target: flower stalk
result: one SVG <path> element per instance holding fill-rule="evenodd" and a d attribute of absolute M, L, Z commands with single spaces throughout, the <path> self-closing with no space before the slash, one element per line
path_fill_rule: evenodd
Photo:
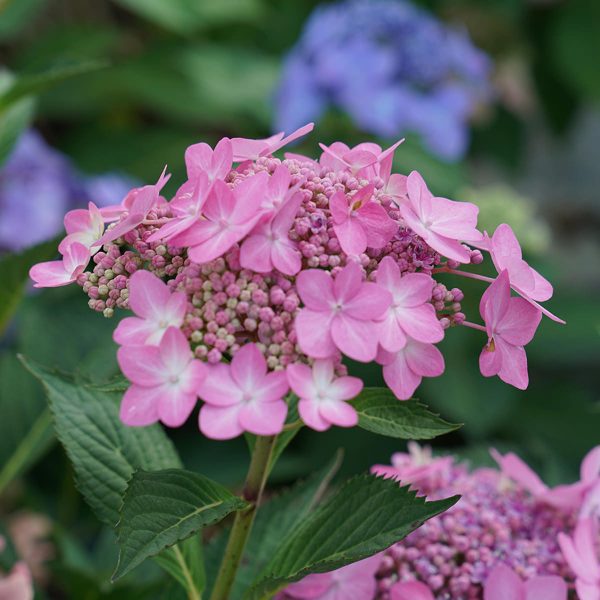
<path fill-rule="evenodd" d="M 234 582 L 253 523 L 270 470 L 271 457 L 277 436 L 257 436 L 243 491 L 243 498 L 251 504 L 246 510 L 237 512 L 210 599 L 215 600 L 228 600 Z"/>

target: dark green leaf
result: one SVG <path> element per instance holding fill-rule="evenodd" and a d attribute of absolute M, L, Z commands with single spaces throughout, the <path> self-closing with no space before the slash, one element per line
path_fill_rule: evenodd
<path fill-rule="evenodd" d="M 361 394 L 352 402 L 359 416 L 359 427 L 378 434 L 401 439 L 430 439 L 458 429 L 460 425 L 447 422 L 431 411 L 422 403 L 416 400 L 399 401 L 388 388 L 365 388 Z"/>
<path fill-rule="evenodd" d="M 294 529 L 277 550 L 269 563 L 245 597 L 250 600 L 270 598 L 273 593 L 311 573 L 327 572 L 374 555 L 402 539 L 429 519 L 448 509 L 459 500 L 458 496 L 435 502 L 427 502 L 406 487 L 400 487 L 396 481 L 369 475 L 363 475 L 350 480 L 334 495 Z"/>
<path fill-rule="evenodd" d="M 117 529 L 120 552 L 119 561 L 112 579 L 118 579 L 149 557 L 178 542 L 185 539 L 205 526 L 218 522 L 232 512 L 244 509 L 249 506 L 245 500 L 234 495 L 223 486 L 201 475 L 179 469 L 171 469 L 155 472 L 141 471 L 134 473 L 125 493 Z"/>

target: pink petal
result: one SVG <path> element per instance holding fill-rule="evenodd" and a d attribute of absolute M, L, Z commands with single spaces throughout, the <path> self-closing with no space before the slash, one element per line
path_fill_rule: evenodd
<path fill-rule="evenodd" d="M 190 248 L 188 252 L 189 259 L 198 264 L 205 264 L 223 255 L 236 243 L 243 238 L 246 233 L 243 229 L 231 228 L 219 230 L 215 235 L 204 241 Z"/>
<path fill-rule="evenodd" d="M 33 600 L 34 596 L 34 590 L 31 573 L 28 566 L 25 562 L 17 562 L 7 575 L 3 575 L 0 579 L 0 600 Z"/>
<path fill-rule="evenodd" d="M 587 453 L 582 462 L 580 470 L 581 480 L 589 483 L 597 480 L 600 476 L 600 446 L 597 446 Z"/>
<path fill-rule="evenodd" d="M 402 352 L 405 354 L 407 363 L 410 369 L 415 373 L 421 376 L 430 377 L 437 377 L 443 373 L 445 366 L 443 356 L 439 349 L 432 344 L 426 344 L 410 339 L 406 346 Z"/>
<path fill-rule="evenodd" d="M 457 202 L 445 198 L 433 197 L 431 200 L 431 208 L 433 221 L 431 225 L 431 230 L 442 236 L 458 240 L 471 240 L 476 241 L 482 238 L 482 235 L 476 228 L 479 209 L 476 205 L 468 202 Z"/>
<path fill-rule="evenodd" d="M 246 178 L 234 188 L 233 193 L 235 203 L 234 208 L 230 213 L 230 221 L 244 227 L 246 231 L 250 231 L 256 222 L 260 219 L 261 215 L 260 207 L 264 198 L 269 182 L 269 177 L 266 172 L 262 171 L 250 177 Z"/>
<path fill-rule="evenodd" d="M 90 211 L 83 209 L 74 209 L 66 213 L 64 219 L 64 226 L 67 234 L 84 231 L 89 229 L 91 221 L 90 215 Z"/>
<path fill-rule="evenodd" d="M 313 400 L 301 398 L 298 404 L 299 415 L 304 423 L 311 428 L 317 431 L 324 431 L 330 428 L 331 424 L 330 422 L 322 417 L 320 412 L 319 403 Z"/>
<path fill-rule="evenodd" d="M 153 334 L 158 330 L 155 322 L 137 317 L 128 317 L 121 320 L 117 326 L 113 334 L 113 339 L 117 344 L 124 345 L 145 345 Z"/>
<path fill-rule="evenodd" d="M 534 288 L 533 293 L 530 293 L 531 298 L 535 300 L 540 302 L 545 301 L 551 298 L 553 294 L 553 288 L 550 282 L 533 269 L 531 269 L 534 279 Z"/>
<path fill-rule="evenodd" d="M 542 316 L 541 312 L 521 298 L 510 298 L 508 308 L 501 320 L 496 327 L 496 331 L 504 340 L 513 345 L 523 346 L 529 343 L 533 338 L 541 320 Z"/>
<path fill-rule="evenodd" d="M 255 344 L 244 344 L 236 353 L 232 360 L 230 368 L 231 372 L 231 376 L 236 385 L 245 392 L 250 393 L 254 391 L 258 385 L 261 385 L 267 373 L 267 364 L 264 356 Z M 285 375 L 283 374 L 285 380 Z"/>
<path fill-rule="evenodd" d="M 336 400 L 350 400 L 356 397 L 362 390 L 364 384 L 360 378 L 349 376 L 343 376 L 335 379 L 330 383 L 328 393 L 329 397 Z"/>
<path fill-rule="evenodd" d="M 392 174 L 389 179 L 389 180 L 385 189 L 385 193 L 395 198 L 403 197 L 407 196 L 407 178 L 405 175 L 397 174 Z"/>
<path fill-rule="evenodd" d="M 384 247 L 393 237 L 398 230 L 398 224 L 390 218 L 385 209 L 380 205 L 374 202 L 368 202 L 359 209 L 357 218 L 360 224 L 366 233 L 368 246 L 375 249 Z"/>
<path fill-rule="evenodd" d="M 367 248 L 367 234 L 359 222 L 356 217 L 352 217 L 339 224 L 334 224 L 333 229 L 343 251 L 350 256 L 355 256 L 364 253 Z"/>
<path fill-rule="evenodd" d="M 510 257 L 520 259 L 522 258 L 522 251 L 519 243 L 511 227 L 506 224 L 501 224 L 496 229 L 491 239 L 491 249 L 493 254 L 496 259 Z M 499 262 L 498 270 L 503 270 L 502 262 Z"/>
<path fill-rule="evenodd" d="M 345 305 L 349 302 L 353 300 L 356 295 L 361 291 L 363 283 L 363 272 L 361 267 L 355 262 L 350 262 L 336 275 L 333 286 L 335 298 L 337 302 Z"/>
<path fill-rule="evenodd" d="M 219 221 L 199 220 L 195 220 L 192 224 L 184 228 L 178 233 L 174 233 L 169 240 L 171 244 L 177 247 L 182 247 L 187 246 L 192 247 L 204 242 L 219 233 L 223 228 Z"/>
<path fill-rule="evenodd" d="M 576 579 L 575 585 L 577 596 L 579 600 L 600 600 L 600 589 L 596 583 L 589 583 L 579 579 Z"/>
<path fill-rule="evenodd" d="M 157 422 L 159 419 L 157 402 L 160 395 L 159 388 L 154 388 L 142 387 L 134 384 L 128 388 L 123 397 L 120 407 L 120 418 L 123 423 L 130 426 L 147 426 Z"/>
<path fill-rule="evenodd" d="M 162 386 L 162 392 L 157 398 L 160 421 L 170 427 L 179 427 L 183 425 L 193 411 L 197 401 L 197 395 L 183 390 L 176 386 L 166 385 Z"/>
<path fill-rule="evenodd" d="M 237 404 L 232 406 L 224 407 L 220 407 L 204 404 L 201 409 L 199 415 L 199 426 L 202 433 L 210 439 L 225 440 L 234 438 L 241 434 L 244 430 L 239 421 L 239 414 L 241 410 L 241 405 Z"/>
<path fill-rule="evenodd" d="M 597 580 L 600 576 L 600 565 L 596 550 L 597 545 L 598 529 L 597 521 L 593 518 L 583 518 L 578 521 L 575 531 L 574 537 L 575 545 L 584 565 L 587 579 Z"/>
<path fill-rule="evenodd" d="M 288 239 L 288 234 L 302 202 L 303 201 L 303 197 L 302 193 L 298 192 L 282 204 L 273 219 L 272 226 L 272 230 L 281 237 Z"/>
<path fill-rule="evenodd" d="M 484 586 L 484 600 L 526 600 L 524 585 L 518 575 L 510 568 L 503 564 L 498 564 L 491 572 L 488 576 Z"/>
<path fill-rule="evenodd" d="M 289 392 L 289 385 L 286 375 L 284 371 L 269 372 L 261 381 L 257 383 L 253 391 L 253 396 L 263 402 L 275 402 L 280 400 Z"/>
<path fill-rule="evenodd" d="M 343 304 L 342 309 L 344 314 L 354 318 L 366 321 L 377 320 L 383 317 L 390 306 L 392 302 L 392 296 L 386 289 L 375 283 L 367 282 L 361 284 L 359 291 L 350 299 Z"/>
<path fill-rule="evenodd" d="M 167 371 L 172 374 L 181 373 L 190 362 L 192 358 L 192 353 L 186 337 L 181 330 L 175 327 L 168 327 L 161 339 L 159 346 L 159 352 L 161 360 Z"/>
<path fill-rule="evenodd" d="M 345 144 L 341 142 L 334 142 L 328 147 L 319 142 L 319 146 L 323 151 L 319 161 L 322 166 L 331 170 L 332 171 L 344 170 L 349 166 L 342 157 L 342 155 L 349 151 L 349 147 Z"/>
<path fill-rule="evenodd" d="M 508 309 L 510 302 L 510 286 L 509 282 L 508 271 L 502 271 L 496 279 L 486 290 L 483 294 L 480 303 L 480 313 L 486 324 L 488 335 L 491 338 L 493 334 L 497 329 L 498 325 L 504 317 Z"/>
<path fill-rule="evenodd" d="M 396 583 L 391 589 L 390 600 L 435 600 L 433 595 L 429 588 L 425 584 L 415 581 L 407 582 Z"/>
<path fill-rule="evenodd" d="M 243 394 L 239 387 L 232 378 L 229 365 L 221 364 L 208 366 L 208 371 L 205 379 L 200 382 L 197 389 L 199 395 L 206 403 L 220 407 L 226 407 L 236 405 L 242 401 Z"/>
<path fill-rule="evenodd" d="M 117 350 L 117 357 L 119 366 L 124 375 L 133 383 L 146 387 L 155 387 L 161 385 L 168 378 L 168 374 L 162 361 L 158 347 L 154 346 L 123 346 Z"/>
<path fill-rule="evenodd" d="M 436 343 L 440 341 L 444 338 L 444 331 L 436 315 L 435 309 L 431 304 L 427 303 L 417 307 L 409 308 L 398 308 L 395 310 L 396 316 L 404 331 L 411 337 L 418 341 L 426 343 Z"/>
<path fill-rule="evenodd" d="M 271 259 L 275 268 L 282 273 L 291 276 L 296 274 L 302 269 L 301 256 L 299 251 L 291 241 L 287 240 L 284 242 L 276 242 L 271 250 Z"/>
<path fill-rule="evenodd" d="M 501 337 L 495 339 L 496 348 L 500 350 L 502 354 L 502 365 L 498 375 L 502 381 L 519 389 L 524 390 L 528 387 L 528 381 L 527 358 L 524 348 L 520 346 L 513 346 L 503 341 Z"/>
<path fill-rule="evenodd" d="M 317 269 L 309 269 L 298 274 L 296 281 L 297 291 L 304 305 L 310 309 L 320 311 L 330 311 L 332 306 L 335 302 L 333 280 L 327 272 Z"/>
<path fill-rule="evenodd" d="M 384 365 L 383 370 L 383 376 L 386 383 L 399 400 L 406 400 L 411 398 L 414 392 L 421 382 L 422 377 L 416 374 L 409 368 L 403 351 L 399 351 L 395 356 L 392 361 Z"/>
<path fill-rule="evenodd" d="M 346 195 L 343 191 L 339 190 L 329 199 L 329 208 L 330 208 L 334 224 L 340 225 L 347 221 L 350 217 L 348 199 Z"/>
<path fill-rule="evenodd" d="M 261 156 L 268 154 L 272 154 L 286 145 L 299 138 L 311 132 L 314 128 L 314 123 L 309 123 L 301 127 L 282 139 L 276 142 L 270 143 L 268 150 L 264 150 L 261 152 Z"/>
<path fill-rule="evenodd" d="M 164 282 L 151 272 L 144 270 L 137 270 L 131 277 L 129 281 L 129 304 L 134 313 L 138 316 L 148 319 L 159 319 L 171 295 L 171 293 Z"/>
<path fill-rule="evenodd" d="M 338 349 L 352 359 L 363 362 L 370 362 L 376 358 L 378 342 L 377 326 L 374 322 L 358 320 L 345 313 L 337 313 L 331 322 L 331 336 Z M 326 356 L 318 356 L 318 358 L 323 358 Z"/>
<path fill-rule="evenodd" d="M 502 473 L 516 482 L 531 493 L 536 496 L 540 495 L 546 492 L 548 488 L 539 477 L 526 463 L 513 453 L 508 453 L 503 456 L 493 448 L 490 453 L 501 469 Z"/>
<path fill-rule="evenodd" d="M 331 573 L 323 573 L 321 574 L 312 574 L 299 581 L 288 586 L 285 590 L 285 594 L 297 599 L 306 600 L 315 600 L 320 598 L 330 587 L 332 583 Z"/>
<path fill-rule="evenodd" d="M 297 363 L 288 366 L 286 370 L 287 379 L 290 386 L 294 393 L 300 398 L 310 398 L 314 392 L 313 373 L 311 369 L 308 365 Z M 331 362 L 329 361 L 315 361 L 318 362 Z"/>
<path fill-rule="evenodd" d="M 74 280 L 71 274 L 65 270 L 65 266 L 63 260 L 38 263 L 32 267 L 29 272 L 29 276 L 35 283 L 34 287 L 40 288 L 47 287 L 58 287 L 71 284 Z"/>
<path fill-rule="evenodd" d="M 288 409 L 287 404 L 282 400 L 274 402 L 263 402 L 255 400 L 244 404 L 240 407 L 239 421 L 245 430 L 258 435 L 275 435 L 281 432 L 283 428 Z"/>
<path fill-rule="evenodd" d="M 271 261 L 271 251 L 273 244 L 266 235 L 260 234 L 255 234 L 246 238 L 242 244 L 240 251 L 240 263 L 243 268 L 250 269 L 260 273 L 265 273 L 269 272 L 273 269 L 273 265 Z"/>
<path fill-rule="evenodd" d="M 297 315 L 295 321 L 295 327 L 298 339 L 298 343 L 303 352 L 309 356 L 315 358 L 328 358 L 336 354 L 336 347 L 330 333 L 333 315 L 327 312 L 319 312 L 308 309 L 301 309 Z M 299 280 L 301 275 L 307 272 L 301 272 L 297 280 Z"/>
<path fill-rule="evenodd" d="M 275 170 L 269 180 L 263 206 L 277 207 L 283 202 L 289 189 L 291 178 L 288 168 L 284 164 L 280 164 Z"/>
<path fill-rule="evenodd" d="M 223 220 L 227 222 L 231 222 L 231 216 L 236 212 L 236 200 L 233 192 L 225 182 L 218 180 L 214 182 L 210 193 L 205 203 L 203 211 L 205 217 L 211 221 L 217 222 Z"/>
<path fill-rule="evenodd" d="M 390 308 L 387 313 L 385 318 L 378 322 L 378 328 L 379 336 L 378 341 L 385 350 L 392 353 L 397 352 L 403 348 L 407 342 L 407 338 L 396 316 L 394 309 Z"/>
<path fill-rule="evenodd" d="M 502 366 L 502 353 L 497 349 L 491 350 L 487 344 L 482 350 L 479 357 L 479 365 L 481 374 L 485 377 L 490 377 L 498 374 Z"/>
<path fill-rule="evenodd" d="M 320 404 L 319 409 L 322 418 L 332 424 L 342 427 L 352 427 L 357 425 L 358 421 L 358 416 L 355 409 L 350 405 L 343 401 L 325 401 Z"/>
<path fill-rule="evenodd" d="M 394 303 L 406 307 L 414 307 L 419 306 L 431 300 L 432 293 L 434 282 L 431 277 L 422 273 L 406 273 L 400 278 L 398 271 L 398 277 L 391 287 L 385 285 L 394 296 Z M 382 263 L 388 259 L 393 260 L 387 256 Z M 379 268 L 378 270 L 378 282 L 379 280 Z"/>

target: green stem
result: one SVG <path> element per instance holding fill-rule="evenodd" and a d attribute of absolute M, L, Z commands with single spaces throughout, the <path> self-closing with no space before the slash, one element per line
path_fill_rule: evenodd
<path fill-rule="evenodd" d="M 250 504 L 249 508 L 243 511 L 237 512 L 211 596 L 211 600 L 228 600 L 243 553 L 247 541 L 249 537 L 255 516 L 258 508 L 268 475 L 271 457 L 277 436 L 258 436 L 256 441 L 244 487 L 243 496 Z"/>

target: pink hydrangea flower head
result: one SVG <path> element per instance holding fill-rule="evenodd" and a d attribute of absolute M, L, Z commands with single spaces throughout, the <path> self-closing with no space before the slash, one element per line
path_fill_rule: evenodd
<path fill-rule="evenodd" d="M 357 396 L 363 388 L 363 383 L 359 378 L 347 376 L 335 377 L 334 372 L 334 362 L 330 359 L 317 359 L 312 367 L 302 364 L 292 364 L 287 367 L 287 373 L 288 381 L 292 390 L 299 398 L 298 410 L 303 421 L 310 427 L 318 431 L 324 431 L 332 425 L 337 425 L 343 427 L 354 427 L 358 422 L 358 416 L 355 410 L 347 401 Z"/>
<path fill-rule="evenodd" d="M 393 586 L 390 591 L 390 600 L 435 600 L 432 592 L 424 583 L 416 581 L 409 582 L 399 582 L 394 585 Z"/>
<path fill-rule="evenodd" d="M 503 564 L 498 564 L 487 577 L 484 587 L 484 600 L 567 600 L 567 587 L 565 582 L 560 576 L 542 576 L 534 577 L 524 582 L 514 570 Z"/>
<path fill-rule="evenodd" d="M 320 574 L 311 574 L 302 580 L 287 587 L 282 594 L 278 595 L 278 600 L 350 600 L 372 600 L 375 596 L 377 586 L 375 575 L 379 565 L 380 556 L 376 555 L 353 563 L 334 571 Z"/>
<path fill-rule="evenodd" d="M 125 393 L 120 408 L 120 418 L 125 424 L 133 426 L 144 426 L 160 421 L 169 427 L 180 427 L 187 419 L 197 403 L 197 389 L 207 375 L 207 366 L 199 360 L 194 359 L 187 340 L 181 331 L 173 326 L 167 329 L 158 346 L 142 345 L 120 347 L 117 354 L 119 365 L 123 373 L 132 384 Z"/>
<path fill-rule="evenodd" d="M 285 371 L 267 372 L 267 364 L 265 358 L 255 344 L 246 344 L 237 351 L 230 365 L 218 364 L 210 366 L 208 375 L 201 383 L 198 389 L 198 393 L 205 403 L 201 409 L 199 419 L 201 431 L 208 437 L 214 439 L 231 439 L 246 431 L 259 435 L 274 435 L 280 433 L 283 427 L 287 413 L 287 405 L 283 397 L 290 391 Z"/>
<path fill-rule="evenodd" d="M 155 275 L 147 271 L 139 270 L 134 273 L 129 281 L 129 306 L 133 311 L 136 317 L 127 317 L 120 321 L 113 335 L 115 342 L 122 345 L 158 345 L 168 328 L 173 327 L 181 328 L 187 308 L 187 298 L 183 293 L 179 292 L 172 293 L 166 284 Z"/>
<path fill-rule="evenodd" d="M 383 349 L 392 353 L 401 350 L 406 344 L 409 337 L 422 343 L 436 343 L 442 340 L 444 336 L 444 331 L 436 315 L 436 311 L 431 303 L 433 284 L 431 277 L 421 273 L 408 273 L 402 276 L 396 262 L 390 257 L 384 257 L 380 263 L 377 272 L 377 282 L 391 293 L 393 300 L 391 305 L 380 322 L 379 333 L 379 342 Z"/>
<path fill-rule="evenodd" d="M 333 228 L 343 250 L 349 255 L 360 255 L 369 247 L 377 249 L 385 246 L 392 239 L 399 226 L 391 219 L 385 209 L 371 199 L 375 187 L 371 184 L 361 189 L 351 197 L 340 191 L 333 195 L 329 203 L 334 223 Z"/>
<path fill-rule="evenodd" d="M 58 287 L 67 285 L 75 281 L 78 277 L 85 269 L 90 260 L 91 255 L 89 249 L 81 243 L 73 241 L 70 243 L 62 246 L 62 260 L 42 262 L 35 265 L 30 269 L 29 274 L 30 278 L 35 282 L 34 287 L 42 288 L 45 287 Z"/>
<path fill-rule="evenodd" d="M 202 142 L 189 146 L 185 152 L 185 162 L 187 170 L 188 180 L 195 180 L 200 174 L 204 174 L 211 183 L 217 179 L 224 180 L 231 169 L 233 161 L 233 146 L 231 140 L 227 138 L 223 138 L 217 144 L 213 150 L 208 144 Z"/>
<path fill-rule="evenodd" d="M 579 600 L 600 600 L 600 559 L 598 555 L 598 521 L 594 518 L 585 518 L 578 521 L 575 531 L 572 537 L 562 532 L 558 533 L 558 543 L 567 562 L 575 574 L 575 585 Z"/>
<path fill-rule="evenodd" d="M 392 302 L 391 294 L 382 287 L 374 283 L 364 282 L 361 267 L 355 263 L 348 263 L 333 280 L 325 271 L 314 269 L 303 271 L 297 276 L 297 286 L 298 292 L 305 306 L 297 315 L 295 323 L 300 347 L 309 356 L 316 358 L 328 358 L 336 354 L 337 350 L 358 361 L 369 362 L 375 358 L 377 351 L 378 326 L 374 320 L 381 318 Z"/>
<path fill-rule="evenodd" d="M 506 224 L 500 224 L 487 244 L 494 265 L 499 273 L 506 269 L 509 278 L 510 284 L 513 289 L 552 319 L 558 322 L 565 323 L 563 321 L 536 303 L 551 299 L 553 292 L 552 285 L 523 259 L 521 247 L 511 227 Z"/>
<path fill-rule="evenodd" d="M 261 217 L 260 206 L 268 180 L 268 175 L 262 171 L 243 181 L 232 191 L 222 180 L 215 181 L 203 209 L 203 219 L 197 221 L 185 231 L 171 239 L 172 245 L 189 246 L 188 254 L 191 260 L 199 264 L 207 263 L 219 257 L 245 236 L 251 230 Z"/>
<path fill-rule="evenodd" d="M 600 446 L 597 446 L 588 453 L 582 462 L 580 470 L 580 480 L 574 483 L 558 485 L 553 488 L 548 487 L 534 471 L 521 459 L 513 453 L 501 454 L 495 449 L 490 450 L 491 455 L 497 463 L 504 475 L 526 490 L 539 501 L 554 507 L 568 511 L 580 512 L 581 516 L 587 517 L 597 511 L 598 507 L 597 491 L 600 485 Z"/>
<path fill-rule="evenodd" d="M 170 174 L 166 174 L 166 166 L 156 184 L 142 187 L 135 190 L 135 193 L 130 196 L 131 200 L 128 209 L 127 213 L 115 226 L 108 229 L 104 234 L 95 244 L 101 246 L 117 239 L 133 230 L 142 223 L 151 209 L 158 203 L 161 190 L 170 178 Z M 124 200 L 127 202 L 128 198 Z"/>
<path fill-rule="evenodd" d="M 375 465 L 371 468 L 371 472 L 377 475 L 394 478 L 405 484 L 411 484 L 418 489 L 423 487 L 430 488 L 437 487 L 439 482 L 452 467 L 454 460 L 453 456 L 433 457 L 431 447 L 427 446 L 422 447 L 412 440 L 408 445 L 408 453 L 399 452 L 392 454 L 391 465 Z"/>
<path fill-rule="evenodd" d="M 488 338 L 488 342 L 481 352 L 479 363 L 481 372 L 486 377 L 497 375 L 505 382 L 520 389 L 526 389 L 528 385 L 527 359 L 524 346 L 531 341 L 542 317 L 541 312 L 523 299 L 511 297 L 508 271 L 504 269 L 483 294 L 480 304 L 480 313 L 485 322 Z"/>
<path fill-rule="evenodd" d="M 267 156 L 272 154 L 286 145 L 312 131 L 314 127 L 314 123 L 310 123 L 298 129 L 286 137 L 284 132 L 280 132 L 268 138 L 256 140 L 244 138 L 234 138 L 231 140 L 233 151 L 233 158 L 234 162 L 239 162 L 249 160 L 256 160 L 261 157 Z"/>
<path fill-rule="evenodd" d="M 411 398 L 414 392 L 421 382 L 423 377 L 438 377 L 444 372 L 445 366 L 443 356 L 437 347 L 432 344 L 420 342 L 408 337 L 406 343 L 403 348 L 393 354 L 380 348 L 376 360 L 383 365 L 383 375 L 386 383 L 399 400 L 407 400 Z"/>
<path fill-rule="evenodd" d="M 0 600 L 33 600 L 34 596 L 34 591 L 32 577 L 30 570 L 25 562 L 18 562 L 13 567 L 11 571 L 5 575 L 0 575 Z"/>
<path fill-rule="evenodd" d="M 465 202 L 456 202 L 443 198 L 433 196 L 419 172 L 412 171 L 406 181 L 408 201 L 400 204 L 400 214 L 407 225 L 420 236 L 433 248 L 448 258 L 461 263 L 470 263 L 470 253 L 460 242 L 481 240 L 483 236 L 477 229 L 478 207 L 471 203 Z"/>
<path fill-rule="evenodd" d="M 275 269 L 286 275 L 293 276 L 301 270 L 301 255 L 295 243 L 291 241 L 288 234 L 302 201 L 302 194 L 298 193 L 283 203 L 271 220 L 259 223 L 242 244 L 240 254 L 240 262 L 242 266 L 260 273 L 267 273 Z"/>
<path fill-rule="evenodd" d="M 95 244 L 102 236 L 104 232 L 104 220 L 98 208 L 93 202 L 89 202 L 88 209 L 77 209 L 70 211 L 65 215 L 64 224 L 67 235 L 61 242 L 58 249 L 61 254 L 65 253 L 67 247 L 76 241 L 89 249 L 91 254 L 95 254 L 100 248 Z"/>

